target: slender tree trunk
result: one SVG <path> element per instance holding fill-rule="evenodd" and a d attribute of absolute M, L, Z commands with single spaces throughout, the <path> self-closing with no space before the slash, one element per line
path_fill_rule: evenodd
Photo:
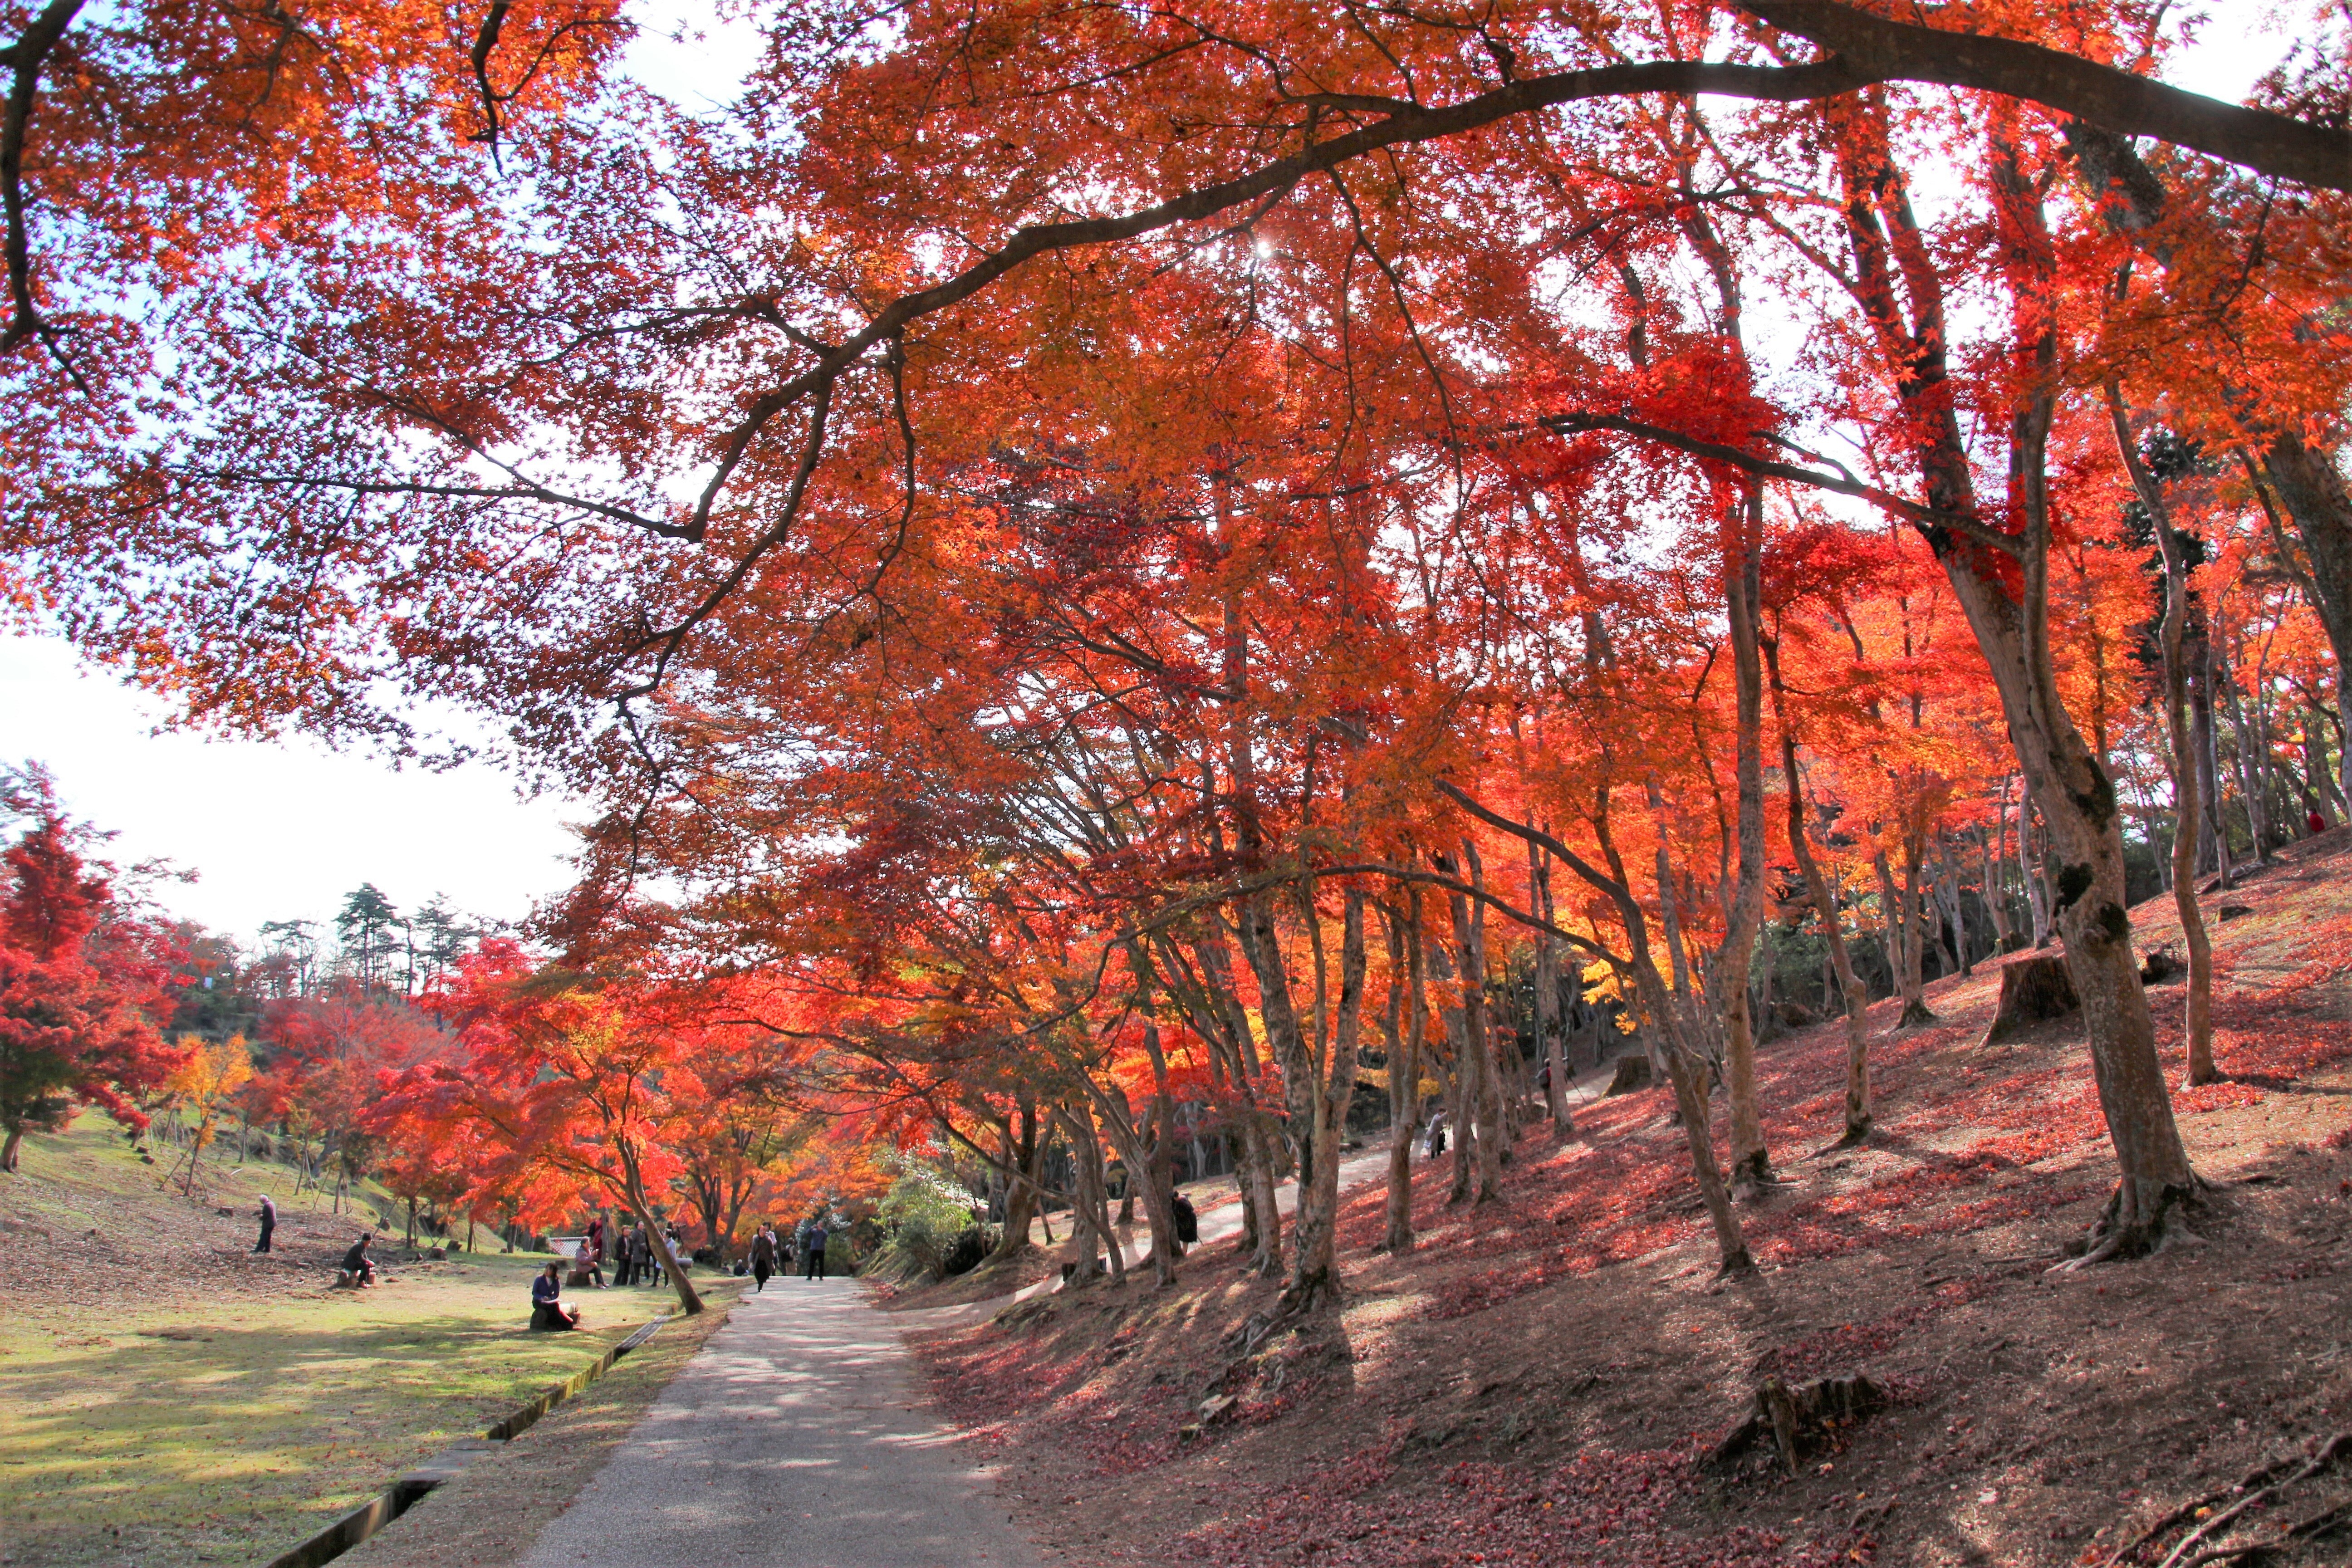
<path fill-rule="evenodd" d="M 2003 881 L 2006 864 L 2009 779 L 2004 777 L 2000 802 L 1996 835 L 1984 840 L 1980 869 L 1986 904 L 1994 931 L 1997 954 L 2006 954 L 2011 948 L 2011 929 Z"/>
<path fill-rule="evenodd" d="M 1764 1134 L 1755 1059 L 1756 1030 L 1749 1005 L 1748 988 L 1753 954 L 1761 922 L 1765 863 L 1761 743 L 1763 679 L 1760 649 L 1762 489 L 1751 483 L 1726 516 L 1726 601 L 1735 676 L 1738 874 L 1732 896 L 1727 902 L 1725 937 L 1711 968 L 1710 989 L 1716 993 L 1724 1030 L 1730 1130 L 1730 1179 L 1736 1190 L 1752 1189 L 1773 1179 Z"/>
<path fill-rule="evenodd" d="M 2315 697 L 2305 697 L 2305 771 L 2320 801 L 2317 808 L 2331 825 L 2346 820 L 2352 808 L 2348 807 L 2341 786 L 2327 766 L 2325 720 Z"/>
<path fill-rule="evenodd" d="M 1545 1060 L 1547 1109 L 1556 1137 L 1573 1137 L 1575 1129 L 1568 1100 L 1569 1069 L 1560 1005 L 1559 963 L 1554 942 L 1549 931 L 1538 931 L 1535 940 L 1534 986 L 1539 1047 Z M 1531 900 L 1537 912 L 1546 922 L 1556 923 L 1551 892 L 1549 856 L 1532 843 L 1528 847 Z"/>
<path fill-rule="evenodd" d="M 1868 1135 L 1874 1120 L 1868 1068 L 1867 997 L 1854 973 L 1843 930 L 1838 902 L 1811 848 L 1807 800 L 1793 733 L 1784 708 L 1775 645 L 1769 645 L 1775 710 L 1781 725 L 1781 754 L 1788 805 L 1787 829 L 1790 849 L 1822 926 L 1828 953 L 1840 993 L 1847 1038 L 1843 1143 L 1856 1143 Z"/>
<path fill-rule="evenodd" d="M 2028 904 L 2034 948 L 2038 950 L 2050 944 L 2053 931 L 2047 885 L 2041 868 L 2043 857 L 2031 848 L 2031 830 L 2034 818 L 2034 803 L 2030 777 L 2020 798 L 2019 866 Z"/>
<path fill-rule="evenodd" d="M 1475 1079 L 1479 1064 L 1470 1044 L 1466 1010 L 1466 979 L 1457 975 L 1451 952 L 1442 941 L 1431 940 L 1428 949 L 1428 964 L 1442 989 L 1453 993 L 1451 1002 L 1441 1002 L 1439 1013 L 1454 1065 L 1449 1079 L 1444 1085 L 1448 1135 L 1451 1140 L 1448 1205 L 1468 1202 L 1474 1197 L 1476 1136 L 1473 1109 L 1476 1102 Z M 1450 904 L 1458 935 L 1462 923 L 1459 897 Z M 1451 862 L 1436 857 L 1439 870 L 1452 873 Z"/>
<path fill-rule="evenodd" d="M 1411 1170 L 1412 1145 L 1418 1130 L 1421 1060 L 1427 1019 L 1422 898 L 1418 886 L 1407 889 L 1405 911 L 1401 919 L 1391 916 L 1388 922 L 1391 981 L 1389 1019 L 1391 1119 L 1384 1247 L 1393 1252 L 1410 1251 L 1413 1246 Z M 1397 1022 L 1399 975 L 1402 976 L 1408 1014 L 1400 1041 Z"/>
<path fill-rule="evenodd" d="M 1895 915 L 1902 929 L 1902 963 L 1897 984 L 1905 1005 L 1897 1026 L 1906 1028 L 1935 1024 L 1939 1021 L 1924 1000 L 1924 962 L 1927 931 L 1920 880 L 1923 844 L 1918 832 L 1906 830 L 1904 841 L 1904 873 L 1901 884 L 1887 883 L 1898 907 Z"/>
<path fill-rule="evenodd" d="M 1669 992 L 1654 960 L 1646 917 L 1632 891 L 1608 827 L 1608 788 L 1598 790 L 1593 822 L 1610 868 L 1604 873 L 1548 833 L 1496 814 L 1441 777 L 1436 788 L 1488 825 L 1538 843 L 1612 902 L 1625 932 L 1629 951 L 1618 970 L 1621 979 L 1630 978 L 1647 1022 L 1660 1038 L 1659 1047 L 1675 1096 L 1703 1202 L 1718 1243 L 1720 1272 L 1745 1275 L 1755 1267 L 1714 1152 L 1700 1058 L 1690 1047 L 1687 1020 L 1675 1010 L 1677 998 Z"/>
<path fill-rule="evenodd" d="M 2217 689 L 2228 712 L 2235 741 L 2233 767 L 2247 816 L 2253 863 L 2258 867 L 2269 863 L 2266 784 L 2260 774 L 2257 754 L 2261 740 L 2258 728 L 2250 724 L 2237 679 L 2216 650 L 2214 657 Z"/>
<path fill-rule="evenodd" d="M 1465 910 L 1466 900 L 1455 897 L 1455 916 L 1464 955 L 1464 990 L 1466 1034 L 1470 1049 L 1478 1060 L 1477 1095 L 1475 1108 L 1478 1122 L 1475 1202 L 1483 1204 L 1498 1198 L 1502 1159 L 1510 1139 L 1505 1112 L 1500 1044 L 1486 1002 L 1486 904 L 1480 900 Z M 1474 886 L 1484 891 L 1483 868 L 1475 847 L 1464 841 Z"/>
<path fill-rule="evenodd" d="M 2210 628 L 2200 627 L 2195 639 L 2190 696 L 2200 775 L 2199 796 L 2203 810 L 2198 822 L 2200 843 L 2200 873 L 2212 872 L 2225 889 L 2232 885 L 2229 848 L 2221 793 L 2214 694 L 2217 682 L 2216 660 Z"/>
<path fill-rule="evenodd" d="M 1263 1278 L 1278 1278 L 1284 1271 L 1280 1214 L 1276 1200 L 1279 1134 L 1258 1102 L 1258 1068 L 1247 1015 L 1232 983 L 1229 950 L 1221 936 L 1196 942 L 1195 956 L 1209 1005 L 1217 1015 L 1211 1026 L 1223 1043 L 1234 1097 L 1242 1101 L 1235 1177 L 1244 1208 L 1244 1247 L 1250 1256 L 1250 1271 Z"/>
<path fill-rule="evenodd" d="M 2189 972 L 2185 1020 L 2189 1082 L 2198 1085 L 2218 1079 L 2211 1048 L 2211 946 L 2196 897 L 2196 824 L 2202 818 L 2201 780 L 2192 721 L 2187 709 L 2188 666 L 2184 652 L 2190 613 L 2184 542 L 2171 523 L 2168 505 L 2153 473 L 2145 467 L 2132 437 L 2119 384 L 2111 381 L 2106 388 L 2114 436 L 2129 475 L 2154 523 L 2165 572 L 2165 602 L 2160 645 L 2164 715 L 2175 789 L 2175 831 L 2170 859 L 2175 908 L 2182 926 Z"/>
<path fill-rule="evenodd" d="M 1343 900 L 1340 995 L 1333 1028 L 1330 1058 L 1319 1075 L 1312 1107 L 1312 1135 L 1301 1175 L 1294 1231 L 1294 1268 L 1282 1299 L 1286 1310 L 1305 1311 L 1339 1296 L 1336 1247 L 1339 1163 L 1343 1150 L 1345 1121 L 1356 1081 L 1367 962 L 1364 931 L 1365 893 L 1350 885 Z"/>

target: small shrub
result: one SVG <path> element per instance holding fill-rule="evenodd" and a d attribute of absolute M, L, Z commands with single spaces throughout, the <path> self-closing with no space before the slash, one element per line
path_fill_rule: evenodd
<path fill-rule="evenodd" d="M 966 1233 L 976 1229 L 971 1195 L 947 1172 L 916 1156 L 902 1153 L 889 1156 L 888 1163 L 898 1176 L 879 1205 L 877 1215 L 889 1233 L 893 1248 L 906 1260 L 918 1265 L 935 1280 L 956 1271 L 949 1268 L 950 1255 L 957 1252 Z"/>

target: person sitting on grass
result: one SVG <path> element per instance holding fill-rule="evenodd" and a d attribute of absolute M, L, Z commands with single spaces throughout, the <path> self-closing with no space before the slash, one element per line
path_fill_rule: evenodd
<path fill-rule="evenodd" d="M 376 1270 L 373 1263 L 366 1252 L 373 1240 L 373 1232 L 362 1235 L 345 1254 L 341 1268 L 353 1288 L 371 1286 L 376 1283 Z"/>
<path fill-rule="evenodd" d="M 562 1301 L 561 1265 L 550 1262 L 534 1280 L 531 1292 L 533 1306 L 530 1326 L 533 1330 L 565 1331 L 578 1328 L 581 1314 L 579 1310 Z"/>

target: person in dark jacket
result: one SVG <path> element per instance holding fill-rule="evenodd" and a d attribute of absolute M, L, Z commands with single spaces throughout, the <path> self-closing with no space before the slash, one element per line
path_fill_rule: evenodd
<path fill-rule="evenodd" d="M 1180 1191 L 1174 1194 L 1171 1202 L 1173 1226 L 1174 1255 L 1181 1258 L 1189 1247 L 1198 1244 L 1199 1237 L 1197 1212 L 1187 1195 Z"/>
<path fill-rule="evenodd" d="M 533 1306 L 530 1326 L 534 1331 L 568 1331 L 577 1328 L 580 1318 L 579 1309 L 566 1305 L 562 1299 L 561 1264 L 549 1263 L 534 1280 L 531 1292 Z"/>
<path fill-rule="evenodd" d="M 775 1242 L 772 1231 L 763 1224 L 755 1237 L 751 1249 L 751 1270 L 757 1282 L 755 1291 L 763 1293 L 765 1282 L 773 1274 L 775 1267 Z"/>
<path fill-rule="evenodd" d="M 354 1287 L 373 1286 L 376 1282 L 376 1270 L 373 1263 L 366 1252 L 373 1240 L 373 1233 L 362 1234 L 345 1254 L 341 1268 Z"/>
<path fill-rule="evenodd" d="M 813 1221 L 807 1232 L 805 1247 L 806 1260 L 803 1270 L 803 1279 L 824 1279 L 827 1278 L 825 1256 L 828 1234 L 822 1218 Z"/>
<path fill-rule="evenodd" d="M 259 1222 L 259 1237 L 253 1250 L 257 1254 L 272 1252 L 272 1237 L 277 1219 L 277 1213 L 273 1199 L 266 1194 L 261 1196 L 258 1213 Z"/>

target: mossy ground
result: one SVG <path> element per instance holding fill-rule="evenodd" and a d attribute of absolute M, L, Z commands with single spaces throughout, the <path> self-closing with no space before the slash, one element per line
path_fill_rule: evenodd
<path fill-rule="evenodd" d="M 527 1331 L 529 1279 L 543 1257 L 457 1252 L 446 1261 L 404 1260 L 394 1244 L 382 1285 L 361 1293 L 330 1288 L 352 1221 L 288 1202 L 292 1174 L 278 1165 L 226 1166 L 193 1198 L 157 1190 L 155 1174 L 105 1122 L 88 1118 L 62 1136 L 28 1139 L 23 1172 L 0 1184 L 0 1562 L 24 1565 L 264 1561 L 380 1490 L 403 1471 L 585 1363 L 606 1344 L 674 1303 L 667 1290 L 585 1291 L 586 1332 L 540 1336 Z M 252 1200 L 271 1185 L 281 1205 L 278 1253 L 253 1256 Z"/>

